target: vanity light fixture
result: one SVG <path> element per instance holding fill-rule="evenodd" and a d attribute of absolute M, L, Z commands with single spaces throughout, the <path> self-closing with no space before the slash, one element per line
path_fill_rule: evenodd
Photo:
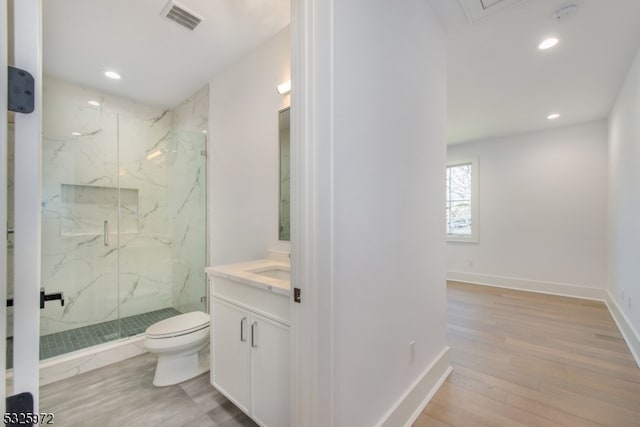
<path fill-rule="evenodd" d="M 551 48 L 557 45 L 560 39 L 553 37 L 543 40 L 537 47 L 541 50 L 546 50 Z"/>
<path fill-rule="evenodd" d="M 149 160 L 151 160 L 162 155 L 162 151 L 161 150 L 157 150 L 147 155 L 146 158 Z"/>
<path fill-rule="evenodd" d="M 75 131 L 70 133 L 72 134 L 70 135 L 76 136 L 80 136 L 84 135 L 80 132 Z"/>
<path fill-rule="evenodd" d="M 291 81 L 289 80 L 277 86 L 277 92 L 280 94 L 286 94 L 290 92 L 291 90 Z"/>
<path fill-rule="evenodd" d="M 108 78 L 116 80 L 122 79 L 120 74 L 116 72 L 111 70 L 108 70 L 104 72 L 104 75 Z"/>
<path fill-rule="evenodd" d="M 92 106 L 97 107 L 101 106 L 101 105 L 98 101 L 94 100 L 90 100 L 89 99 L 88 104 Z"/>
<path fill-rule="evenodd" d="M 560 116 L 560 114 L 556 113 L 554 113 L 547 116 L 548 121 L 549 120 L 554 120 L 559 118 Z"/>

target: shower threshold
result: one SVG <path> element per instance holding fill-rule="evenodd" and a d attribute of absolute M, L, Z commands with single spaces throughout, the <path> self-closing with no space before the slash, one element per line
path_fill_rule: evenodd
<path fill-rule="evenodd" d="M 181 313 L 172 307 L 141 314 L 120 318 L 120 335 L 118 331 L 118 320 L 108 321 L 74 329 L 42 336 L 40 338 L 40 349 L 39 358 L 42 360 L 105 343 L 121 338 L 125 338 L 143 333 L 150 325 Z M 7 338 L 7 369 L 12 368 L 13 356 L 13 338 Z"/>

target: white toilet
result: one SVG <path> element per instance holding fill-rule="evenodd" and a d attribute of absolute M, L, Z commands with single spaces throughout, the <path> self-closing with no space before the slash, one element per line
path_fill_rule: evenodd
<path fill-rule="evenodd" d="M 197 311 L 175 316 L 158 322 L 147 328 L 144 344 L 149 352 L 157 355 L 158 359 L 153 382 L 154 386 L 165 386 L 179 383 L 194 377 L 208 370 L 209 330 L 210 316 L 205 313 Z"/>

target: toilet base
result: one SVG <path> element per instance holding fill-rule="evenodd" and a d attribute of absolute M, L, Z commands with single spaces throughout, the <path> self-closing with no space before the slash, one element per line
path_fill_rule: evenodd
<path fill-rule="evenodd" d="M 208 371 L 209 369 L 209 357 L 208 344 L 201 351 L 195 352 L 190 352 L 190 354 L 159 354 L 153 381 L 153 385 L 159 387 L 177 384 L 195 377 Z"/>

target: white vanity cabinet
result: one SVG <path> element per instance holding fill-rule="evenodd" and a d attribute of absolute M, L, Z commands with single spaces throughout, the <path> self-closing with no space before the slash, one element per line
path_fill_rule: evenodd
<path fill-rule="evenodd" d="M 238 279 L 228 274 L 224 278 L 216 274 L 216 269 L 206 269 L 211 276 L 211 382 L 215 387 L 262 427 L 289 427 L 290 406 L 289 361 L 289 291 L 282 288 L 275 289 L 270 285 L 262 286 Z"/>
<path fill-rule="evenodd" d="M 212 366 L 211 375 L 213 385 L 242 410 L 263 426 L 289 426 L 289 327 L 281 323 L 213 297 L 211 306 L 212 316 Z"/>
<path fill-rule="evenodd" d="M 251 326 L 254 330 L 254 342 L 251 346 L 251 385 L 252 417 L 259 423 L 265 426 L 288 426 L 290 413 L 289 404 L 289 327 L 256 314 L 251 315 Z"/>
<path fill-rule="evenodd" d="M 249 321 L 249 312 L 240 308 L 213 298 L 211 306 L 212 319 L 211 324 L 212 364 L 211 375 L 212 383 L 215 387 L 229 398 L 245 413 L 250 413 L 250 355 L 246 333 L 246 326 Z"/>

